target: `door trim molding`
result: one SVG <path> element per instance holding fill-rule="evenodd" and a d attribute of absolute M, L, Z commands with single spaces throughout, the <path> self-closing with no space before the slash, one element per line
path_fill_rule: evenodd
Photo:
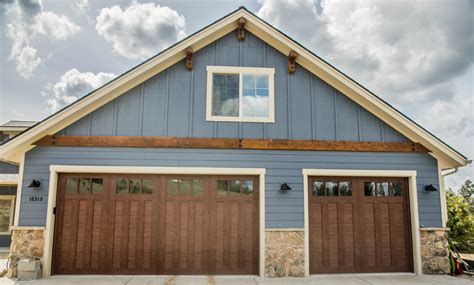
<path fill-rule="evenodd" d="M 309 200 L 308 193 L 309 189 L 308 180 L 309 176 L 348 176 L 361 177 L 365 176 L 370 177 L 399 177 L 408 178 L 408 184 L 409 202 L 411 229 L 413 265 L 414 273 L 418 275 L 422 274 L 420 246 L 420 235 L 419 222 L 416 177 L 418 173 L 414 170 L 364 170 L 342 169 L 303 169 L 302 172 L 304 180 L 304 228 L 305 260 L 305 276 L 309 276 L 310 271 L 309 262 Z"/>
<path fill-rule="evenodd" d="M 53 214 L 53 210 L 56 205 L 56 201 L 58 185 L 58 179 L 59 173 L 102 173 L 106 174 L 110 173 L 143 174 L 183 174 L 206 175 L 259 175 L 259 276 L 264 278 L 265 270 L 265 181 L 266 168 L 229 168 L 195 167 L 153 167 L 131 166 L 93 166 L 71 165 L 50 165 L 50 174 L 48 196 L 48 203 L 45 232 L 45 245 L 43 257 L 43 276 L 47 277 L 51 276 L 55 217 Z"/>

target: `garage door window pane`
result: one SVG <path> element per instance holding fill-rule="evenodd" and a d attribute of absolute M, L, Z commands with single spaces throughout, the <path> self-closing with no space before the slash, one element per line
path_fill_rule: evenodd
<path fill-rule="evenodd" d="M 98 194 L 102 193 L 103 189 L 103 179 L 93 178 L 92 181 L 92 193 L 97 194 Z"/>
<path fill-rule="evenodd" d="M 240 181 L 238 180 L 231 180 L 230 187 L 229 195 L 240 195 Z"/>
<path fill-rule="evenodd" d="M 325 185 L 326 196 L 338 196 L 337 182 L 326 182 Z"/>
<path fill-rule="evenodd" d="M 148 179 L 144 179 L 142 180 L 143 188 L 143 194 L 153 194 L 153 185 L 152 180 Z"/>
<path fill-rule="evenodd" d="M 128 179 L 124 178 L 118 178 L 117 181 L 116 189 L 116 193 L 120 194 L 123 193 L 128 193 Z"/>
<path fill-rule="evenodd" d="M 339 195 L 342 196 L 352 196 L 352 187 L 351 182 L 339 182 Z"/>
<path fill-rule="evenodd" d="M 139 179 L 130 179 L 129 181 L 130 185 L 129 183 L 130 190 L 130 194 L 140 194 L 141 192 L 141 180 Z"/>
<path fill-rule="evenodd" d="M 202 195 L 203 193 L 203 181 L 200 179 L 193 179 L 193 195 Z"/>
<path fill-rule="evenodd" d="M 402 187 L 401 182 L 391 182 L 390 185 L 390 195 L 393 196 L 402 196 Z"/>
<path fill-rule="evenodd" d="M 179 180 L 177 179 L 169 179 L 167 182 L 167 195 L 176 195 L 178 194 Z"/>
<path fill-rule="evenodd" d="M 364 195 L 367 196 L 375 196 L 375 182 L 364 182 Z"/>
<path fill-rule="evenodd" d="M 318 181 L 314 181 L 313 184 L 313 188 L 312 195 L 315 196 L 325 196 L 324 186 L 324 182 Z"/>
<path fill-rule="evenodd" d="M 380 196 L 385 197 L 389 195 L 388 188 L 388 182 L 378 182 L 376 188 L 376 192 L 377 196 Z"/>
<path fill-rule="evenodd" d="M 180 187 L 180 195 L 190 195 L 191 193 L 191 181 L 189 180 L 181 180 L 179 181 Z"/>
<path fill-rule="evenodd" d="M 250 195 L 250 197 L 253 193 L 253 181 L 243 181 L 242 188 L 242 193 L 245 195 Z"/>
<path fill-rule="evenodd" d="M 228 185 L 228 180 L 217 180 L 217 194 L 220 195 L 227 195 Z"/>
<path fill-rule="evenodd" d="M 82 178 L 80 179 L 79 188 L 79 192 L 82 193 L 90 193 L 91 191 L 91 182 L 89 178 Z"/>
<path fill-rule="evenodd" d="M 66 182 L 66 187 L 65 192 L 68 193 L 77 193 L 78 191 L 78 185 L 79 179 L 77 178 L 68 178 Z"/>

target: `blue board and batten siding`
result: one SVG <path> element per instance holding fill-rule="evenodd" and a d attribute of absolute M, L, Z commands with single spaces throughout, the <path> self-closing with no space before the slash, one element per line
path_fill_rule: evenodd
<path fill-rule="evenodd" d="M 441 220 L 439 192 L 426 192 L 422 190 L 425 184 L 433 184 L 438 188 L 437 164 L 434 158 L 424 153 L 367 153 L 345 152 L 297 151 L 251 150 L 197 149 L 102 148 L 73 147 L 37 147 L 27 153 L 25 167 L 24 185 L 33 179 L 42 179 L 42 186 L 39 190 L 23 187 L 21 204 L 20 225 L 27 226 L 40 226 L 45 225 L 46 203 L 29 203 L 29 196 L 43 196 L 47 201 L 49 178 L 49 165 L 56 165 L 148 166 L 175 167 L 205 167 L 266 168 L 265 184 L 266 228 L 276 228 L 285 227 L 298 228 L 303 227 L 304 222 L 303 211 L 303 182 L 302 169 L 306 168 L 327 169 L 379 169 L 402 170 L 417 170 L 417 175 L 420 224 L 426 227 L 441 226 Z M 287 182 L 294 190 L 287 192 L 282 192 L 278 189 L 283 182 Z"/>
<path fill-rule="evenodd" d="M 245 41 L 237 41 L 235 33 L 231 33 L 194 54 L 193 71 L 187 71 L 183 62 L 178 63 L 83 118 L 60 132 L 69 135 L 103 135 L 260 138 L 372 141 L 408 141 L 405 137 L 299 65 L 295 74 L 289 75 L 287 71 L 287 58 L 248 32 Z M 26 153 L 23 186 L 33 179 L 43 180 L 41 189 L 35 190 L 22 186 L 20 226 L 45 226 L 50 165 L 156 166 L 183 167 L 211 167 L 266 168 L 265 202 L 266 228 L 300 228 L 304 226 L 303 207 L 303 183 L 302 168 L 328 169 L 370 169 L 417 170 L 417 175 L 420 224 L 426 227 L 441 227 L 441 212 L 439 192 L 429 193 L 422 190 L 425 184 L 432 184 L 439 189 L 437 161 L 427 153 L 376 153 L 305 151 L 194 149 L 106 148 L 74 147 L 36 147 Z M 206 122 L 206 69 L 207 65 L 262 67 L 275 67 L 275 123 Z M 293 189 L 286 194 L 278 190 L 282 182 L 288 182 Z M 44 201 L 29 201 L 32 196 L 42 196 Z"/>
<path fill-rule="evenodd" d="M 225 137 L 291 139 L 344 140 L 361 141 L 406 141 L 405 137 L 311 73 L 299 66 L 295 74 L 289 75 L 287 71 L 287 58 L 283 55 L 256 37 L 249 33 L 245 41 L 238 42 L 234 33 L 232 33 L 197 52 L 193 57 L 194 65 L 191 72 L 186 69 L 184 62 L 180 62 L 150 79 L 68 127 L 60 133 L 70 135 L 105 135 L 150 136 L 205 137 Z M 206 121 L 206 98 L 207 78 L 206 65 L 242 66 L 253 67 L 275 67 L 275 123 L 256 123 L 210 122 Z"/>

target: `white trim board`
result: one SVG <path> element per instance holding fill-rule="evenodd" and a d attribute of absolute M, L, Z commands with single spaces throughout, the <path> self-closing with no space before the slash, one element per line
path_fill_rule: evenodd
<path fill-rule="evenodd" d="M 0 146 L 0 157 L 17 162 L 21 161 L 21 154 L 34 147 L 33 143 L 46 135 L 52 135 L 133 88 L 186 57 L 185 49 L 192 47 L 195 52 L 237 28 L 237 20 L 242 17 L 247 20 L 245 28 L 252 33 L 282 53 L 288 55 L 290 51 L 295 51 L 298 55 L 296 62 L 358 104 L 414 142 L 419 142 L 430 150 L 432 155 L 441 162 L 443 169 L 464 166 L 470 163 L 467 159 L 443 142 L 358 84 L 338 70 L 307 50 L 297 43 L 244 8 L 240 8 L 195 34 L 187 38 L 93 92 L 65 109 L 60 111 L 19 135 L 10 141 Z"/>
<path fill-rule="evenodd" d="M 420 244 L 420 234 L 418 210 L 418 206 L 416 180 L 417 171 L 393 170 L 353 170 L 349 169 L 345 170 L 341 169 L 304 169 L 302 170 L 304 181 L 304 213 L 305 245 L 305 276 L 309 276 L 310 267 L 309 266 L 310 259 L 309 258 L 309 189 L 308 180 L 309 176 L 330 176 L 377 177 L 399 177 L 408 178 L 409 206 L 410 214 L 411 230 L 412 244 L 413 264 L 414 274 L 422 274 Z"/>
<path fill-rule="evenodd" d="M 190 167 L 161 167 L 105 166 L 84 166 L 62 165 L 50 165 L 50 174 L 46 223 L 45 232 L 45 245 L 43 257 L 43 276 L 47 277 L 51 276 L 55 217 L 53 214 L 53 210 L 56 206 L 58 182 L 58 177 L 60 173 L 109 173 L 144 174 L 183 174 L 206 175 L 259 175 L 259 273 L 260 277 L 264 277 L 265 273 L 265 177 L 266 169 L 262 168 L 224 168 Z"/>

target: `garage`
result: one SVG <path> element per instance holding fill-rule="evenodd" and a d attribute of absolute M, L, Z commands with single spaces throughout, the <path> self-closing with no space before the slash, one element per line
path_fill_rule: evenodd
<path fill-rule="evenodd" d="M 309 236 L 310 274 L 329 273 L 378 272 L 413 272 L 411 244 L 411 232 L 409 216 L 408 189 L 407 179 L 400 178 L 342 177 L 309 177 Z"/>
<path fill-rule="evenodd" d="M 259 240 L 258 177 L 251 176 L 156 175 L 92 174 L 59 174 L 53 251 L 53 274 L 258 274 L 259 248 Z"/>

